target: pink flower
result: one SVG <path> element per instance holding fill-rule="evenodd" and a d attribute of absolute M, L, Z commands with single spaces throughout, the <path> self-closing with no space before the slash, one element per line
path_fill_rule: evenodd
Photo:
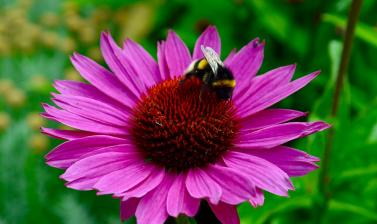
<path fill-rule="evenodd" d="M 97 190 L 99 194 L 110 194 L 121 199 L 121 218 L 126 219 L 135 215 L 139 224 L 163 223 L 169 216 L 177 217 L 180 213 L 192 217 L 197 213 L 201 200 L 207 201 L 220 222 L 227 224 L 239 223 L 236 205 L 248 200 L 254 207 L 262 205 L 264 201 L 263 190 L 285 197 L 294 188 L 289 176 L 301 176 L 317 168 L 319 159 L 299 150 L 284 146 L 288 142 L 325 129 L 330 126 L 323 122 L 288 122 L 306 114 L 299 111 L 287 109 L 273 109 L 269 107 L 299 90 L 317 76 L 319 71 L 292 81 L 295 65 L 284 66 L 256 76 L 263 60 L 263 44 L 257 38 L 237 52 L 232 52 L 224 61 L 225 66 L 233 72 L 237 83 L 231 100 L 220 100 L 210 91 L 199 98 L 202 82 L 193 78 L 180 86 L 183 73 L 192 61 L 203 57 L 200 45 L 211 47 L 220 55 L 220 39 L 216 28 L 211 26 L 198 38 L 192 55 L 185 44 L 175 32 L 169 31 L 167 40 L 158 43 L 158 63 L 139 44 L 127 39 L 121 49 L 107 32 L 101 35 L 101 51 L 110 70 L 79 54 L 74 54 L 71 59 L 74 66 L 89 83 L 63 80 L 56 81 L 54 86 L 61 94 L 53 94 L 53 101 L 59 108 L 45 104 L 43 116 L 71 127 L 76 130 L 63 130 L 42 128 L 43 133 L 67 141 L 57 147 L 45 157 L 50 166 L 66 170 L 61 178 L 67 181 L 67 187 L 79 190 Z"/>

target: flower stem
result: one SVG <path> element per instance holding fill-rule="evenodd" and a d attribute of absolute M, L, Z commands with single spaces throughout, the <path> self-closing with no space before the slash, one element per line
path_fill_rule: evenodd
<path fill-rule="evenodd" d="M 346 76 L 350 58 L 355 29 L 360 12 L 361 7 L 363 0 L 353 0 L 349 13 L 348 18 L 346 30 L 341 59 L 337 76 L 335 90 L 333 97 L 332 107 L 330 117 L 334 118 L 337 116 L 341 94 Z M 325 149 L 323 155 L 322 170 L 321 168 L 319 187 L 320 192 L 323 196 L 324 208 L 326 208 L 330 198 L 329 185 L 330 180 L 329 177 L 330 161 L 334 138 L 335 132 L 335 128 L 330 129 L 327 137 L 327 141 Z"/>
<path fill-rule="evenodd" d="M 195 216 L 196 217 L 194 217 L 197 224 L 208 224 L 206 223 L 215 224 L 221 224 L 221 223 L 217 218 L 206 201 L 202 200 L 201 204 L 200 205 L 199 210 Z"/>
<path fill-rule="evenodd" d="M 189 218 L 188 217 L 184 215 L 179 215 L 181 216 L 177 217 L 175 221 L 176 221 L 176 224 L 190 224 Z"/>

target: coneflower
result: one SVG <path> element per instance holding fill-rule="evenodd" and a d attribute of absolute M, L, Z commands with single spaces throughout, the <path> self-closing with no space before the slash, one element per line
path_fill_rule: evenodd
<path fill-rule="evenodd" d="M 315 162 L 320 160 L 302 151 L 282 145 L 292 140 L 326 129 L 330 126 L 323 122 L 288 122 L 306 114 L 299 111 L 287 109 L 273 109 L 269 107 L 299 90 L 317 76 L 316 72 L 292 81 L 295 65 L 284 66 L 256 76 L 263 60 L 263 44 L 256 38 L 239 51 L 231 53 L 224 61 L 224 65 L 232 72 L 237 83 L 231 100 L 220 100 L 210 90 L 200 96 L 203 83 L 198 79 L 191 79 L 180 85 L 184 72 L 192 61 L 203 57 L 201 46 L 209 47 L 220 55 L 220 39 L 216 28 L 211 26 L 198 38 L 192 55 L 185 44 L 175 32 L 169 31 L 167 40 L 158 43 L 158 62 L 139 45 L 131 40 L 126 40 L 121 49 L 107 32 L 101 35 L 101 50 L 109 69 L 104 68 L 87 57 L 77 54 L 72 55 L 72 63 L 87 83 L 63 80 L 54 82 L 59 94 L 53 94 L 53 101 L 59 108 L 45 104 L 43 116 L 71 127 L 76 130 L 63 130 L 42 128 L 42 132 L 51 136 L 67 140 L 45 156 L 50 166 L 66 170 L 62 176 L 68 187 L 79 190 L 97 190 L 99 194 L 110 194 L 121 199 L 121 216 L 123 220 L 135 215 L 139 224 L 162 224 L 169 216 L 177 217 L 181 214 L 192 217 L 197 213 L 201 201 L 206 201 L 221 223 L 239 223 L 236 205 L 248 200 L 255 207 L 264 204 L 263 190 L 286 197 L 289 190 L 294 190 L 289 176 L 301 176 L 317 168 Z"/>

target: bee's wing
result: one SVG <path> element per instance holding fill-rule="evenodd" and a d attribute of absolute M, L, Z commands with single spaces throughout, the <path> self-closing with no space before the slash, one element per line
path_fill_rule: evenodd
<path fill-rule="evenodd" d="M 221 66 L 223 66 L 223 62 L 221 60 L 219 56 L 212 48 L 201 45 L 201 49 L 206 59 L 212 70 L 215 75 L 216 76 L 219 64 Z"/>

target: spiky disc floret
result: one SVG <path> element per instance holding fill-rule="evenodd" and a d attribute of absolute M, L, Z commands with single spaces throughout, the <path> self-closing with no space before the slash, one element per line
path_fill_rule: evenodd
<path fill-rule="evenodd" d="M 195 167 L 201 167 L 217 161 L 220 156 L 232 145 L 232 141 L 237 130 L 237 121 L 233 107 L 232 102 L 218 99 L 216 95 L 210 91 L 202 91 L 202 82 L 194 77 L 183 84 L 180 84 L 179 79 L 168 80 L 153 87 L 149 91 L 139 102 L 134 111 L 132 130 L 132 135 L 136 145 L 143 153 L 146 159 L 170 169 L 180 171 Z"/>

